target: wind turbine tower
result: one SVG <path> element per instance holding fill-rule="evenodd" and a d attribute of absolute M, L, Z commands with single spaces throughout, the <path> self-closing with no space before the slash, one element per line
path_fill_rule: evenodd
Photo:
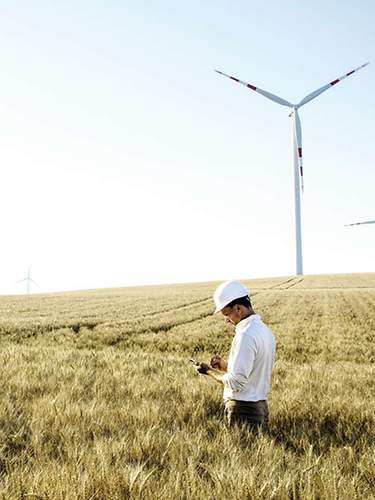
<path fill-rule="evenodd" d="M 216 72 L 231 79 L 243 85 L 247 88 L 260 94 L 274 102 L 289 108 L 290 112 L 289 116 L 292 116 L 293 120 L 292 135 L 293 133 L 294 179 L 295 205 L 295 223 L 296 245 L 296 275 L 303 275 L 302 243 L 301 222 L 301 211 L 300 192 L 304 190 L 303 181 L 302 150 L 302 134 L 301 123 L 298 112 L 301 107 L 355 72 L 370 64 L 366 63 L 361 66 L 352 70 L 309 94 L 298 103 L 294 104 L 280 97 L 262 89 L 252 84 L 242 81 L 235 77 L 217 70 Z"/>

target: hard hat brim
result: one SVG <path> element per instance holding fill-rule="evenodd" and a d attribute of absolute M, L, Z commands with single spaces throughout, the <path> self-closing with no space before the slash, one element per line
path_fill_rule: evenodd
<path fill-rule="evenodd" d="M 216 314 L 222 311 L 227 305 L 225 305 L 222 307 L 218 306 L 215 310 L 213 314 Z"/>

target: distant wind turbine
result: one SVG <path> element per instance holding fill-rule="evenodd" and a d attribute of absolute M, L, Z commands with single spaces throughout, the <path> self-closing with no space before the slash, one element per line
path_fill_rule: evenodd
<path fill-rule="evenodd" d="M 20 283 L 26 281 L 27 283 L 27 294 L 31 293 L 30 292 L 30 282 L 34 283 L 32 284 L 36 284 L 36 283 L 31 277 L 31 269 L 29 265 L 27 277 L 18 281 L 17 283 Z"/>
<path fill-rule="evenodd" d="M 361 66 L 352 70 L 309 94 L 301 100 L 298 104 L 294 104 L 280 97 L 262 89 L 252 84 L 242 81 L 237 78 L 217 70 L 216 72 L 233 80 L 277 103 L 283 106 L 289 107 L 291 111 L 289 116 L 293 116 L 293 144 L 294 166 L 295 207 L 295 220 L 296 242 L 296 275 L 303 275 L 302 247 L 301 224 L 300 189 L 303 191 L 303 178 L 302 155 L 302 132 L 300 119 L 298 113 L 298 109 L 317 97 L 324 92 L 336 84 L 369 64 L 370 63 L 366 63 Z"/>
<path fill-rule="evenodd" d="M 375 222 L 375 220 L 371 220 L 373 221 L 356 222 L 358 223 L 347 224 L 344 226 L 352 226 L 356 225 L 369 224 L 374 224 Z"/>

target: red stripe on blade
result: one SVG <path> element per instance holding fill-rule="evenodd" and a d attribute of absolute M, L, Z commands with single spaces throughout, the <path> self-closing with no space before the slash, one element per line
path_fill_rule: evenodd
<path fill-rule="evenodd" d="M 240 81 L 236 78 L 232 76 L 230 76 L 231 79 L 237 82 L 238 82 Z"/>
<path fill-rule="evenodd" d="M 298 150 L 298 154 L 299 158 L 302 158 L 302 148 L 299 147 Z"/>
<path fill-rule="evenodd" d="M 338 83 L 338 82 L 341 80 L 337 79 L 335 80 L 331 82 L 330 81 L 330 85 L 334 85 Z"/>
<path fill-rule="evenodd" d="M 355 72 L 355 70 L 354 70 L 350 71 L 350 72 L 345 75 L 348 76 L 349 76 Z"/>
<path fill-rule="evenodd" d="M 247 87 L 255 91 L 257 90 L 257 87 L 250 84 L 247 84 Z"/>
<path fill-rule="evenodd" d="M 301 177 L 303 177 L 303 169 L 301 165 L 300 170 Z"/>

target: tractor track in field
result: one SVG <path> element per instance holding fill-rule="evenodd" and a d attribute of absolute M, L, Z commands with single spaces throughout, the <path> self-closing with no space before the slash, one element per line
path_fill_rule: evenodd
<path fill-rule="evenodd" d="M 202 312 L 194 318 L 187 318 L 183 320 L 166 322 L 165 324 L 152 326 L 146 326 L 137 330 L 134 334 L 144 334 L 151 333 L 155 334 L 162 333 L 167 333 L 174 328 L 195 323 L 195 322 L 204 320 L 213 316 L 212 307 L 208 312 Z M 213 299 L 209 297 L 207 298 L 194 301 L 173 308 L 173 307 L 151 313 L 148 313 L 142 316 L 142 318 L 152 318 L 156 316 L 160 316 L 165 313 L 172 312 L 184 309 L 189 309 L 191 306 L 205 304 Z M 281 291 L 296 285 L 301 282 L 303 278 L 295 279 L 297 278 L 290 278 L 265 289 L 259 289 L 250 295 L 253 297 L 266 292 L 271 289 L 277 289 L 275 288 L 285 284 L 289 284 L 288 288 L 279 288 Z M 118 342 L 121 342 L 120 338 Z"/>
<path fill-rule="evenodd" d="M 298 280 L 291 283 L 287 286 L 283 288 L 284 290 L 287 289 L 291 288 L 297 285 L 302 282 L 304 278 L 303 277 L 299 278 L 295 278 L 293 279 Z"/>
<path fill-rule="evenodd" d="M 293 278 L 289 278 L 286 280 L 281 281 L 281 282 L 271 286 L 264 289 L 266 292 L 266 290 L 277 289 L 281 286 L 285 284 L 285 285 L 294 281 L 297 278 L 291 277 Z"/>
<path fill-rule="evenodd" d="M 302 282 L 304 278 L 302 277 L 298 278 L 296 277 L 292 277 L 268 288 L 264 290 L 271 290 L 269 289 L 276 290 L 285 290 L 293 287 L 297 285 Z M 287 285 L 281 288 L 279 288 L 283 285 Z"/>
<path fill-rule="evenodd" d="M 175 311 L 191 307 L 191 306 L 196 305 L 202 304 L 211 300 L 211 297 L 210 297 L 202 299 L 198 300 L 197 300 L 184 304 L 174 307 L 170 307 L 165 309 L 152 312 L 143 314 L 141 318 L 145 318 L 155 316 L 161 314 L 167 313 L 168 312 Z"/>
<path fill-rule="evenodd" d="M 142 318 L 152 317 L 157 315 L 162 314 L 173 311 L 177 311 L 183 309 L 188 309 L 189 307 L 205 303 L 212 300 L 211 296 L 203 299 L 197 300 L 180 305 L 176 307 L 170 307 L 165 309 L 143 314 Z M 278 289 L 283 290 L 291 288 L 296 285 L 303 281 L 303 277 L 299 278 L 292 277 L 294 278 L 289 278 L 264 289 L 258 288 L 255 292 L 250 295 L 255 296 L 263 292 L 270 290 Z M 277 288 L 285 284 L 285 285 L 290 284 L 282 288 Z"/>
<path fill-rule="evenodd" d="M 292 277 L 275 284 L 269 287 L 263 288 L 257 288 L 258 292 L 251 294 L 253 296 L 259 293 L 265 292 L 271 290 L 285 290 L 293 287 L 297 285 L 302 282 L 304 278 L 302 277 L 298 278 L 296 277 Z M 282 286 L 282 285 L 286 285 L 287 286 Z"/>
<path fill-rule="evenodd" d="M 179 322 L 154 328 L 146 328 L 139 331 L 136 333 L 144 333 L 151 332 L 156 334 L 160 332 L 165 333 L 176 327 L 182 326 L 187 324 L 191 324 L 197 321 L 200 321 L 209 317 L 214 316 L 211 310 L 207 313 L 201 313 L 198 317 L 184 320 Z M 303 277 L 299 278 L 289 278 L 278 283 L 270 287 L 263 289 L 259 289 L 250 295 L 253 297 L 268 291 L 271 290 L 285 290 L 291 288 L 296 285 L 303 281 Z M 162 314 L 166 312 L 169 312 L 191 307 L 192 305 L 201 304 L 213 300 L 209 296 L 208 298 L 182 305 L 175 308 L 169 308 L 168 310 L 160 311 L 156 313 L 149 313 L 147 316 L 154 316 L 158 314 Z M 289 286 L 282 288 L 275 288 L 285 284 Z M 146 315 L 142 316 L 146 317 Z"/>

